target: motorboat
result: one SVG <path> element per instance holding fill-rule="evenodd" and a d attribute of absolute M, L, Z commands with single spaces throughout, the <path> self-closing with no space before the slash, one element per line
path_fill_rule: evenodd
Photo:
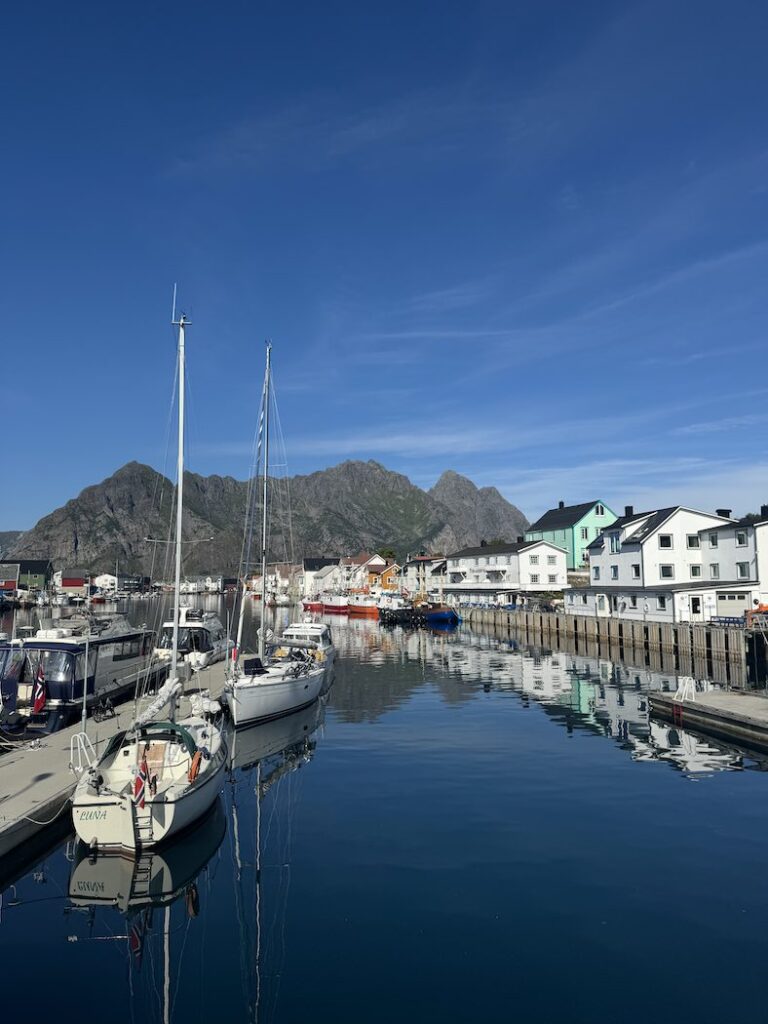
<path fill-rule="evenodd" d="M 178 638 L 178 650 L 181 662 L 187 662 L 195 672 L 225 658 L 234 645 L 227 635 L 225 628 L 215 613 L 183 606 L 180 611 Z M 169 660 L 173 642 L 174 622 L 170 620 L 163 623 L 162 631 L 155 654 L 159 659 Z"/>
<path fill-rule="evenodd" d="M 350 618 L 367 618 L 378 619 L 379 615 L 379 610 L 378 606 L 379 600 L 377 596 L 369 594 L 350 594 L 348 600 L 348 613 Z"/>
<path fill-rule="evenodd" d="M 327 674 L 331 673 L 336 658 L 337 650 L 333 642 L 330 626 L 325 623 L 317 621 L 310 616 L 306 616 L 303 620 L 289 624 L 283 631 L 281 639 L 284 645 L 303 647 L 311 652 L 316 662 L 325 666 Z"/>
<path fill-rule="evenodd" d="M 348 614 L 349 610 L 349 597 L 345 594 L 323 594 L 321 598 L 323 614 Z"/>
<path fill-rule="evenodd" d="M 78 613 L 69 618 L 44 620 L 41 628 L 31 635 L 0 643 L 0 693 L 2 700 L 0 727 L 11 732 L 31 726 L 44 732 L 50 732 L 62 727 L 81 714 L 85 689 L 85 706 L 89 707 L 106 699 L 115 699 L 133 689 L 140 678 L 148 672 L 155 643 L 155 632 L 132 626 L 123 615 L 101 616 Z"/>

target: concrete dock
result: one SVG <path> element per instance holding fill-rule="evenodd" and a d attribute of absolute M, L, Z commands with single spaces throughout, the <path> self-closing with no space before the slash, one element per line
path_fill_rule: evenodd
<path fill-rule="evenodd" d="M 70 799 L 78 778 L 70 767 L 72 738 L 82 730 L 79 723 L 63 730 L 8 748 L 0 757 L 0 876 L 3 872 L 3 862 L 24 844 L 43 841 L 41 834 L 47 830 L 61 825 L 62 818 L 71 820 Z M 88 718 L 87 735 L 98 757 L 112 736 L 131 725 L 134 717 L 134 701 L 130 700 L 115 707 L 116 717 L 97 722 Z M 208 690 L 213 698 L 220 696 L 225 683 L 225 662 L 220 662 L 195 674 L 185 686 L 185 694 L 180 703 L 179 718 L 190 713 L 190 696 L 202 690 Z"/>
<path fill-rule="evenodd" d="M 768 695 L 764 692 L 737 692 L 726 690 L 696 693 L 694 699 L 677 699 L 674 694 L 653 692 L 648 695 L 651 715 L 704 734 L 763 752 L 768 752 Z"/>

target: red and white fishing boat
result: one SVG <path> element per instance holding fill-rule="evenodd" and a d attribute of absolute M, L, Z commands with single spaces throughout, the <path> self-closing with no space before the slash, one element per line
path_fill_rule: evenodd
<path fill-rule="evenodd" d="M 348 614 L 349 610 L 349 600 L 347 594 L 323 594 L 321 599 L 322 601 L 322 611 L 326 614 Z"/>
<path fill-rule="evenodd" d="M 302 607 L 305 612 L 313 612 L 322 613 L 323 609 L 323 603 L 321 598 L 318 597 L 304 598 L 301 603 Z"/>

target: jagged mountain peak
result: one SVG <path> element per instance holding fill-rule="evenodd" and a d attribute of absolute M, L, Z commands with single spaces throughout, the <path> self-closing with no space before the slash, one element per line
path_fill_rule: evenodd
<path fill-rule="evenodd" d="M 402 556 L 413 550 L 450 550 L 497 536 L 512 539 L 527 526 L 525 517 L 493 488 L 478 489 L 471 480 L 449 469 L 429 492 L 421 489 L 402 474 L 389 470 L 377 461 L 348 460 L 334 467 L 290 479 L 293 552 L 286 541 L 287 530 L 278 528 L 284 514 L 273 514 L 274 526 L 271 549 L 275 558 L 348 554 L 361 549 L 373 550 L 386 544 Z M 12 544 L 10 553 L 19 557 L 49 557 L 59 567 L 74 560 L 95 570 L 110 568 L 117 557 L 126 570 L 158 572 L 149 538 L 167 537 L 173 496 L 173 483 L 147 465 L 132 461 L 50 514 Z M 185 547 L 185 572 L 190 573 L 215 569 L 226 572 L 237 571 L 248 483 L 220 475 L 204 476 L 186 473 L 184 537 L 199 542 Z"/>

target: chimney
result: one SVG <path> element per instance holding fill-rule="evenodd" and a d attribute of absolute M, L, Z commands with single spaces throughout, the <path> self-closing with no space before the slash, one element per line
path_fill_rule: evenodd
<path fill-rule="evenodd" d="M 558 504 L 559 509 L 563 509 L 565 506 L 565 504 L 563 500 L 560 500 Z"/>
<path fill-rule="evenodd" d="M 522 536 L 518 536 L 517 539 L 517 543 L 523 543 L 524 539 L 524 537 Z"/>
<path fill-rule="evenodd" d="M 487 542 L 485 539 L 481 539 L 480 546 L 483 547 L 483 548 L 487 546 Z"/>
<path fill-rule="evenodd" d="M 768 505 L 761 505 L 760 510 L 760 518 L 768 518 Z"/>
<path fill-rule="evenodd" d="M 634 509 L 632 505 L 626 505 L 625 508 L 625 517 L 629 517 L 633 516 L 634 513 Z"/>
<path fill-rule="evenodd" d="M 731 509 L 716 509 L 716 515 L 726 518 L 731 518 Z"/>

